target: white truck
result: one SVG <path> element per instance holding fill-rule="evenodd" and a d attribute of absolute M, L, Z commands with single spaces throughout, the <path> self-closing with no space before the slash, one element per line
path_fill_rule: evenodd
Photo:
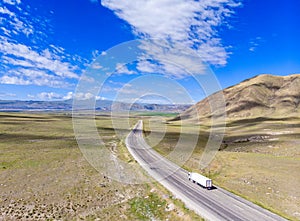
<path fill-rule="evenodd" d="M 193 172 L 189 172 L 188 175 L 189 180 L 192 181 L 194 182 L 192 183 L 196 183 L 200 185 L 205 188 L 210 189 L 212 188 L 212 180 L 200 174 Z"/>

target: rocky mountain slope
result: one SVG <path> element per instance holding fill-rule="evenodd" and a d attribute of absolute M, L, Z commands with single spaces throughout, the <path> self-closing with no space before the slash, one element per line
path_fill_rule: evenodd
<path fill-rule="evenodd" d="M 193 120 L 197 119 L 197 111 L 200 119 L 208 118 L 213 114 L 211 113 L 217 114 L 222 111 L 222 108 L 226 110 L 227 118 L 231 119 L 250 118 L 255 118 L 264 117 L 268 118 L 272 117 L 276 118 L 295 117 L 300 116 L 300 74 L 295 74 L 287 76 L 276 76 L 264 74 L 246 80 L 234 86 L 225 89 L 210 96 L 199 102 L 179 115 L 175 120 L 182 119 L 186 119 Z M 224 97 L 225 102 L 221 102 L 222 92 Z M 211 103 L 215 103 L 215 107 L 211 108 Z"/>

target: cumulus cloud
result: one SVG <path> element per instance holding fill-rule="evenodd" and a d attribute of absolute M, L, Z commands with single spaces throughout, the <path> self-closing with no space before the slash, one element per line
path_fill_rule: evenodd
<path fill-rule="evenodd" d="M 214 65 L 225 65 L 228 57 L 228 53 L 223 45 L 221 40 L 218 36 L 218 28 L 223 25 L 227 25 L 226 19 L 232 16 L 235 8 L 241 5 L 240 1 L 236 0 L 204 0 L 200 1 L 188 0 L 184 1 L 180 0 L 151 0 L 129 1 L 107 0 L 102 0 L 102 5 L 114 11 L 117 16 L 126 21 L 131 25 L 134 33 L 139 37 L 143 39 L 152 38 L 164 39 L 172 44 L 179 44 L 192 49 L 200 55 L 204 61 Z"/>
<path fill-rule="evenodd" d="M 94 98 L 94 95 L 90 93 L 76 93 L 76 95 L 74 96 L 72 96 L 79 100 L 88 100 Z"/>
<path fill-rule="evenodd" d="M 68 100 L 76 98 L 76 99 L 81 100 L 88 100 L 92 99 L 101 100 L 105 100 L 106 98 L 99 96 L 95 96 L 90 93 L 80 93 L 74 94 L 73 92 L 69 92 L 65 95 L 62 95 L 55 92 L 42 92 L 35 95 L 29 94 L 26 96 L 31 99 L 37 99 L 46 101 L 57 100 Z M 1 93 L 0 92 L 0 97 L 15 96 L 17 96 L 13 94 Z"/>
<path fill-rule="evenodd" d="M 63 96 L 63 99 L 66 100 L 72 99 L 83 100 L 95 99 L 98 100 L 103 100 L 105 99 L 99 96 L 94 96 L 93 94 L 89 93 L 76 93 L 76 94 L 72 92 L 68 92 L 66 96 Z"/>
<path fill-rule="evenodd" d="M 66 96 L 63 97 L 64 100 L 68 100 L 73 98 L 73 92 L 68 92 Z"/>
<path fill-rule="evenodd" d="M 43 100 L 54 100 L 63 98 L 61 96 L 61 95 L 58 94 L 53 92 L 42 92 L 43 93 L 40 93 L 36 96 L 40 99 Z"/>

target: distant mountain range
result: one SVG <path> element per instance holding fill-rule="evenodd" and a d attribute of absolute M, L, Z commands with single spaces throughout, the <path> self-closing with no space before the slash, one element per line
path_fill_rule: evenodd
<path fill-rule="evenodd" d="M 262 117 L 272 118 L 300 117 L 300 74 L 296 74 L 287 76 L 276 76 L 264 74 L 246 80 L 234 86 L 225 89 L 210 96 L 199 102 L 180 114 L 175 120 L 183 119 L 190 120 L 197 120 L 197 111 L 200 119 L 206 119 L 211 117 L 212 113 L 216 113 L 220 111 L 221 107 L 211 111 L 210 102 L 220 99 L 219 94 L 223 93 L 225 101 L 225 107 L 227 118 L 232 119 L 257 118 Z"/>
<path fill-rule="evenodd" d="M 263 117 L 283 117 L 300 116 L 300 74 L 293 74 L 295 75 L 285 76 L 260 75 L 242 82 L 211 95 L 194 105 L 177 105 L 155 104 L 148 104 L 138 103 L 132 104 L 102 100 L 96 101 L 96 111 L 112 111 L 112 103 L 116 109 L 121 111 L 125 111 L 129 110 L 134 111 L 171 112 L 176 113 L 181 113 L 175 120 L 183 119 L 192 120 L 196 120 L 199 112 L 199 117 L 203 119 L 210 118 L 212 114 L 220 111 L 217 107 L 211 112 L 210 102 L 219 99 L 218 94 L 223 93 L 225 103 L 226 114 L 229 119 L 254 118 Z M 36 101 L 0 100 L 0 111 L 72 111 L 73 100 L 57 101 Z"/>
<path fill-rule="evenodd" d="M 0 111 L 72 111 L 73 100 L 57 101 L 29 101 L 7 100 L 0 100 Z M 114 109 L 116 109 L 119 111 L 128 111 L 126 110 L 135 111 L 141 111 L 162 112 L 167 112 L 178 113 L 184 111 L 192 105 L 169 104 L 171 105 L 165 104 L 153 104 L 137 103 L 131 104 L 118 102 L 114 102 L 109 100 L 100 100 L 96 102 L 95 107 L 97 111 L 112 111 L 112 104 L 114 105 Z M 84 109 L 84 101 L 81 108 Z"/>

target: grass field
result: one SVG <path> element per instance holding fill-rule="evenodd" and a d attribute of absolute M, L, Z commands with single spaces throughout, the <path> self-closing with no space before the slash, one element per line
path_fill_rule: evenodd
<path fill-rule="evenodd" d="M 217 155 L 208 167 L 202 170 L 200 169 L 199 164 L 203 151 L 208 139 L 208 127 L 204 125 L 196 126 L 192 124 L 184 124 L 185 131 L 188 131 L 188 135 L 182 133 L 182 127 L 176 122 L 171 122 L 167 124 L 157 121 L 155 126 L 153 121 L 150 123 L 145 120 L 145 134 L 150 144 L 154 140 L 156 150 L 162 154 L 168 156 L 172 152 L 180 137 L 189 136 L 196 133 L 200 134 L 191 158 L 183 165 L 186 169 L 200 172 L 205 174 L 213 179 L 214 183 L 279 214 L 291 220 L 300 220 L 300 188 L 298 188 L 300 181 L 299 171 L 300 167 L 300 119 L 295 118 L 285 119 L 275 119 L 261 118 L 257 119 L 240 120 L 227 122 L 224 140 Z M 186 146 L 182 145 L 181 150 L 183 154 L 193 142 L 186 139 Z M 167 126 L 165 136 L 162 135 L 158 128 L 163 127 L 160 123 Z"/>
<path fill-rule="evenodd" d="M 175 117 L 179 114 L 177 113 L 171 113 L 155 112 L 145 112 L 143 113 L 136 113 L 137 116 L 157 116 L 166 117 L 170 118 Z"/>
<path fill-rule="evenodd" d="M 162 220 L 202 220 L 197 215 L 186 209 L 180 201 L 173 199 L 171 194 L 155 182 L 151 184 L 127 185 L 112 180 L 96 170 L 86 161 L 77 145 L 74 135 L 71 116 L 66 113 L 56 114 L 36 113 L 0 113 L 0 219 L 50 219 L 73 220 L 77 219 L 90 220 L 149 220 L 153 219 Z M 208 138 L 208 127 L 204 125 L 185 124 L 181 125 L 176 122 L 166 123 L 167 116 L 156 115 L 135 114 L 129 119 L 129 124 L 134 124 L 138 118 L 144 118 L 146 140 L 159 152 L 164 155 L 168 155 L 174 148 L 180 138 L 185 140 L 179 151 L 183 153 L 189 150 L 188 146 L 193 147 L 193 153 L 190 159 L 183 165 L 186 169 L 201 172 L 213 178 L 215 183 L 258 204 L 292 220 L 300 220 L 300 191 L 298 187 L 300 183 L 299 173 L 300 163 L 300 119 L 262 119 L 228 122 L 223 143 L 215 158 L 205 170 L 199 170 L 199 162 Z M 95 117 L 97 128 L 102 138 L 116 154 L 118 158 L 126 162 L 134 163 L 123 142 L 115 133 L 110 116 L 103 115 Z M 121 136 L 126 135 L 129 130 L 121 128 Z M 200 134 L 195 146 L 193 137 Z"/>
<path fill-rule="evenodd" d="M 184 208 L 183 204 L 172 197 L 172 195 L 156 183 L 133 185 L 128 185 L 114 181 L 94 169 L 86 160 L 81 153 L 74 136 L 71 116 L 66 113 L 57 114 L 37 113 L 0 113 L 0 220 L 14 220 L 18 219 L 29 220 L 147 220 L 155 219 L 160 220 L 202 220 L 194 213 Z M 97 129 L 106 143 L 115 144 L 115 151 L 120 159 L 129 160 L 130 156 L 123 144 L 116 136 L 112 126 L 110 116 L 96 116 Z M 134 123 L 138 119 L 132 118 L 130 123 Z"/>

